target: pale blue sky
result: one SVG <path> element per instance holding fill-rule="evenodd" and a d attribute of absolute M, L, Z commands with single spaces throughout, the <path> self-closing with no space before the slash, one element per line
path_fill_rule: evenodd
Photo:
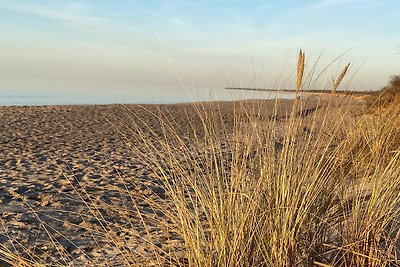
<path fill-rule="evenodd" d="M 321 68 L 346 50 L 354 48 L 328 72 L 327 76 L 336 74 L 339 68 L 348 62 L 352 63 L 352 73 L 356 74 L 349 86 L 355 89 L 375 89 L 385 85 L 390 75 L 400 73 L 400 55 L 396 54 L 396 48 L 400 43 L 400 0 L 324 0 L 304 1 L 184 0 L 121 0 L 117 1 L 91 0 L 72 1 L 64 0 L 0 0 L 0 90 L 31 89 L 54 86 L 55 90 L 68 90 L 66 84 L 76 86 L 76 81 L 93 82 L 92 90 L 96 90 L 94 85 L 117 90 L 115 84 L 124 84 L 127 90 L 139 90 L 141 86 L 153 85 L 157 88 L 180 86 L 177 80 L 176 71 L 187 86 L 221 88 L 230 85 L 273 86 L 278 79 L 286 88 L 291 86 L 291 75 L 295 67 L 296 53 L 299 48 L 305 50 L 307 58 L 313 61 L 323 52 L 319 64 Z M 279 80 L 282 75 L 289 80 Z M 360 70 L 355 70 L 365 61 Z M 171 60 L 172 66 L 165 57 Z M 63 86 L 56 86 L 63 82 Z"/>

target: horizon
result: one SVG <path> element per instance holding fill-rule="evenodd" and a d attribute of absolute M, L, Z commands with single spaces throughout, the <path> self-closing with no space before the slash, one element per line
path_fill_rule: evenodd
<path fill-rule="evenodd" d="M 233 0 L 197 1 L 190 0 L 152 1 L 124 1 L 116 2 L 90 0 L 74 1 L 27 0 L 11 1 L 0 0 L 0 13 L 2 20 L 0 31 L 4 41 L 0 44 L 0 96 L 6 96 L 11 93 L 32 94 L 46 92 L 51 96 L 74 94 L 104 94 L 105 101 L 113 93 L 119 98 L 125 93 L 132 99 L 146 95 L 150 99 L 148 88 L 153 87 L 153 98 L 169 95 L 179 97 L 185 95 L 187 91 L 222 90 L 226 87 L 273 87 L 275 83 L 280 87 L 292 88 L 298 49 L 305 50 L 308 70 L 312 70 L 312 64 L 318 60 L 317 72 L 325 67 L 343 53 L 348 51 L 322 76 L 319 87 L 326 87 L 331 77 L 337 75 L 347 63 L 351 63 L 349 75 L 343 82 L 342 89 L 357 90 L 376 90 L 387 84 L 391 75 L 397 74 L 400 66 L 397 50 L 399 43 L 396 34 L 400 24 L 400 18 L 397 12 L 400 8 L 400 2 L 393 0 L 376 1 L 362 0 L 279 1 L 274 2 Z"/>

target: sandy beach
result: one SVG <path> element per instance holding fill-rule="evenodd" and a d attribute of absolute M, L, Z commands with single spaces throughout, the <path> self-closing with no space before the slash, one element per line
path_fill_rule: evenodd
<path fill-rule="evenodd" d="M 144 198 L 160 201 L 165 205 L 169 201 L 165 191 L 150 168 L 137 160 L 130 146 L 142 146 L 129 138 L 133 126 L 149 127 L 159 134 L 163 134 L 162 126 L 156 116 L 165 116 L 171 120 L 179 133 L 188 134 L 197 126 L 197 133 L 201 133 L 201 122 L 193 104 L 176 104 L 174 105 L 104 105 L 82 106 L 0 107 L 0 242 L 10 248 L 15 248 L 21 255 L 53 262 L 57 260 L 59 264 L 78 266 L 94 266 L 109 265 L 121 251 L 100 232 L 106 227 L 115 229 L 115 237 L 138 258 L 150 252 L 148 244 L 144 241 L 149 233 L 143 226 L 137 211 L 147 215 L 149 226 L 155 223 L 150 219 L 158 216 L 163 216 L 161 211 L 153 209 Z M 291 101 L 281 101 L 277 113 L 274 112 L 275 101 L 213 102 L 202 104 L 203 108 L 220 117 L 224 123 L 224 129 L 228 132 L 233 128 L 233 111 L 242 105 L 250 105 L 260 120 L 285 119 L 291 108 Z M 180 247 L 179 239 L 160 230 L 156 225 L 150 228 L 153 243 L 158 243 L 160 247 L 171 246 Z M 304 109 L 312 113 L 321 104 L 316 101 L 308 101 Z M 120 262 L 114 262 L 115 266 L 120 266 Z"/>

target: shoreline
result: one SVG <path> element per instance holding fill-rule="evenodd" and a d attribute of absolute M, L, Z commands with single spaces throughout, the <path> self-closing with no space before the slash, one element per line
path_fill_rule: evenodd
<path fill-rule="evenodd" d="M 129 106 L 134 105 L 183 105 L 205 103 L 231 102 L 254 101 L 291 101 L 295 98 L 276 97 L 274 98 L 254 98 L 242 99 L 220 100 L 204 100 L 194 101 L 172 102 L 160 102 L 158 103 L 154 102 L 132 103 L 118 103 L 120 102 L 112 103 L 68 103 L 62 104 L 58 103 L 54 104 L 49 103 L 41 104 L 25 104 L 8 104 L 6 105 L 0 104 L 0 108 L 15 107 L 54 107 L 77 106 L 94 106 L 127 105 Z M 330 93 L 321 92 L 323 93 L 311 92 L 301 92 L 309 96 L 302 99 L 312 99 L 335 97 L 351 97 L 354 95 L 346 94 L 341 94 L 333 95 Z M 357 98 L 360 97 L 366 97 L 371 95 L 368 94 L 361 94 L 353 96 Z"/>

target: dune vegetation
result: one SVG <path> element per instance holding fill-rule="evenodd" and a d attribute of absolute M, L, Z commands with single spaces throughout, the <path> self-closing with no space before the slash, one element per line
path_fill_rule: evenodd
<path fill-rule="evenodd" d="M 372 102 L 374 107 L 384 107 L 384 108 L 391 105 L 398 105 L 400 100 L 400 75 L 393 75 L 390 79 L 388 85 L 384 87 L 379 91 L 375 93 L 372 97 Z"/>
<path fill-rule="evenodd" d="M 93 207 L 89 197 L 82 196 L 83 205 L 89 206 L 93 217 L 100 221 L 101 227 L 96 233 L 118 251 L 112 260 L 102 259 L 101 266 L 191 266 L 195 267 L 216 266 L 261 266 L 400 266 L 400 135 L 399 76 L 393 76 L 388 85 L 367 104 L 362 100 L 346 96 L 325 95 L 311 98 L 299 98 L 289 101 L 276 100 L 268 116 L 262 114 L 271 107 L 271 101 L 241 101 L 234 104 L 233 115 L 229 118 L 217 111 L 220 103 L 188 103 L 196 116 L 181 114 L 185 119 L 184 127 L 166 112 L 144 109 L 139 113 L 127 110 L 133 124 L 121 125 L 110 119 L 116 130 L 116 134 L 126 141 L 136 158 L 150 169 L 163 193 L 153 192 L 141 198 L 155 212 L 143 214 L 137 205 L 138 199 L 131 197 L 131 204 L 122 208 L 106 205 Z M 138 240 L 147 244 L 147 250 L 139 251 L 128 247 L 128 241 L 120 237 L 120 232 L 133 232 L 132 216 L 140 219 L 147 235 L 137 235 Z M 28 258 L 14 252 L 12 248 L 3 247 L 0 252 L 3 261 L 16 266 L 47 266 L 38 258 Z M 300 52 L 296 84 L 299 92 L 305 76 L 304 53 Z M 114 213 L 126 220 L 124 226 L 103 220 L 102 212 Z M 348 69 L 349 65 L 333 82 L 333 92 L 337 89 Z M 157 121 L 158 128 L 153 128 L 140 114 Z M 155 233 L 162 232 L 173 238 L 157 239 Z M 133 190 L 126 186 L 122 193 L 129 198 Z M 54 265 L 64 266 L 63 260 Z M 282 111 L 282 105 L 291 107 Z"/>
<path fill-rule="evenodd" d="M 190 136 L 182 136 L 177 133 L 173 121 L 162 118 L 164 133 L 161 137 L 139 127 L 136 135 L 147 148 L 137 151 L 141 159 L 151 166 L 164 183 L 165 189 L 173 200 L 173 209 L 164 210 L 171 229 L 182 238 L 186 251 L 180 259 L 169 258 L 173 253 L 163 257 L 159 264 L 167 262 L 183 266 L 397 266 L 399 249 L 400 153 L 399 107 L 395 100 L 398 95 L 398 76 L 394 76 L 374 101 L 373 105 L 357 114 L 355 103 L 345 99 L 341 102 L 333 97 L 327 101 L 321 101 L 319 107 L 311 112 L 304 107 L 307 100 L 295 99 L 290 113 L 282 119 L 261 119 L 257 114 L 264 108 L 262 103 L 255 105 L 243 104 L 236 109 L 233 131 L 227 131 L 217 113 L 211 115 L 201 103 L 196 106 L 202 122 L 201 135 L 194 131 Z M 297 88 L 301 87 L 304 68 L 304 54 L 300 51 L 297 81 Z M 335 81 L 334 90 L 339 86 Z M 347 65 L 341 76 L 347 71 Z"/>

